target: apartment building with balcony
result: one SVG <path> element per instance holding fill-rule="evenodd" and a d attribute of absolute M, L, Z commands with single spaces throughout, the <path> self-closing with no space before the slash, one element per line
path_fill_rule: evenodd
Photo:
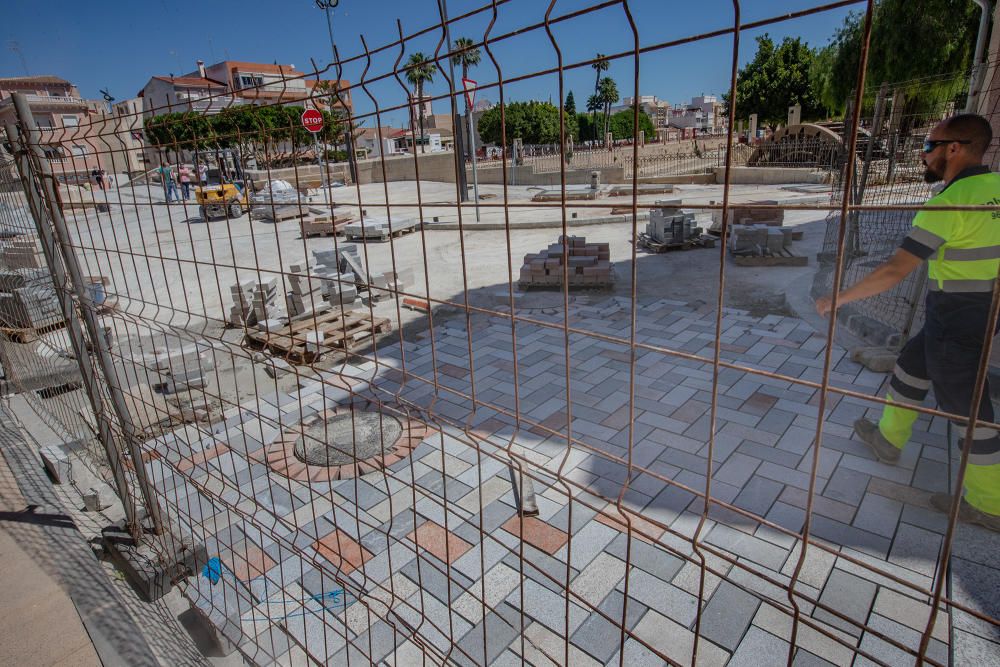
<path fill-rule="evenodd" d="M 44 150 L 52 162 L 53 170 L 59 180 L 69 183 L 87 182 L 90 178 L 90 172 L 96 168 L 104 168 L 101 155 L 106 153 L 106 148 L 95 140 L 96 132 L 92 122 L 95 111 L 100 103 L 83 99 L 77 87 L 67 80 L 51 75 L 11 77 L 0 78 L 0 125 L 17 120 L 12 97 L 14 93 L 21 93 L 25 95 L 37 125 L 41 131 L 41 139 L 45 146 Z"/>
<path fill-rule="evenodd" d="M 199 111 L 212 114 L 234 105 L 245 104 L 303 104 L 308 100 L 314 105 L 325 108 L 343 108 L 349 113 L 353 109 L 348 81 L 322 80 L 307 77 L 292 65 L 269 64 L 229 60 L 206 66 L 200 59 L 195 71 L 179 76 L 153 76 L 138 95 L 143 100 L 143 114 L 148 117 L 174 112 Z M 342 90 L 340 97 L 326 95 L 314 96 L 314 90 L 318 84 L 324 84 L 333 90 Z"/>

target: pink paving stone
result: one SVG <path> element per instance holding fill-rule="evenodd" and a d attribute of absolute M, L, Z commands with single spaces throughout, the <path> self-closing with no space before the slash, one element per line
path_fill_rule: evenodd
<path fill-rule="evenodd" d="M 444 562 L 451 563 L 468 551 L 473 546 L 461 538 L 433 521 L 426 521 L 414 531 L 410 533 L 407 537 L 416 544 Z"/>
<path fill-rule="evenodd" d="M 374 555 L 346 534 L 339 530 L 335 531 L 314 543 L 313 546 L 321 556 L 331 563 L 345 574 L 349 574 L 372 558 Z"/>
<path fill-rule="evenodd" d="M 568 535 L 564 532 L 535 517 L 523 517 L 516 515 L 502 525 L 503 529 L 515 536 L 520 537 L 529 544 L 551 555 L 558 551 L 568 540 Z M 524 531 L 522 536 L 521 530 L 522 521 Z"/>
<path fill-rule="evenodd" d="M 630 513 L 631 531 L 633 537 L 647 543 L 651 544 L 663 534 L 666 530 L 642 518 Z M 629 533 L 628 525 L 615 508 L 609 507 L 596 515 L 595 520 L 622 533 Z"/>
<path fill-rule="evenodd" d="M 239 581 L 248 581 L 265 573 L 277 563 L 257 545 L 244 542 L 227 557 L 227 564 Z"/>
<path fill-rule="evenodd" d="M 179 472 L 184 472 L 198 465 L 206 462 L 215 458 L 229 450 L 229 448 L 226 444 L 220 443 L 214 447 L 198 452 L 186 458 L 181 459 L 177 464 L 176 467 Z"/>

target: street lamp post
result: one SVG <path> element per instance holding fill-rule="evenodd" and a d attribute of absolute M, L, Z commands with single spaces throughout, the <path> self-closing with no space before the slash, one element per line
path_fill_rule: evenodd
<path fill-rule="evenodd" d="M 325 11 L 332 58 L 335 63 L 338 58 L 335 47 L 332 26 L 332 10 L 339 5 L 339 0 L 314 0 L 317 7 Z M 353 145 L 353 139 L 351 129 L 351 124 L 348 120 L 345 135 L 345 141 L 350 175 L 353 182 L 357 183 L 358 177 Z M 339 90 L 339 79 L 337 85 Z"/>

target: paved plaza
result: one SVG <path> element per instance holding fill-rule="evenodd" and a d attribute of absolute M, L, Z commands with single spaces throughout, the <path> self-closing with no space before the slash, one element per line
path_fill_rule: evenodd
<path fill-rule="evenodd" d="M 708 466 L 712 364 L 662 352 L 662 348 L 711 359 L 715 337 L 715 307 L 699 302 L 642 300 L 636 312 L 634 378 L 628 342 L 632 315 L 627 298 L 571 296 L 569 315 L 554 308 L 519 310 L 515 333 L 508 318 L 474 315 L 435 323 L 434 338 L 381 344 L 366 363 L 342 366 L 325 381 L 247 404 L 210 429 L 191 426 L 146 443 L 148 465 L 169 510 L 220 560 L 197 577 L 187 595 L 258 664 L 303 664 L 306 656 L 327 664 L 523 664 L 618 665 L 624 619 L 624 658 L 629 665 L 689 664 L 698 626 L 698 665 L 760 665 L 784 663 L 793 629 L 793 608 L 785 590 L 800 560 L 801 543 L 787 533 L 715 504 L 701 523 Z M 902 647 L 916 650 L 931 607 L 918 590 L 933 587 L 946 520 L 926 502 L 932 492 L 948 490 L 951 468 L 944 420 L 922 417 L 898 467 L 878 463 L 851 432 L 856 417 L 877 415 L 878 406 L 830 393 L 814 489 L 812 536 L 828 548 L 808 547 L 795 587 L 798 610 L 796 665 L 914 664 Z M 791 532 L 803 527 L 814 464 L 818 389 L 721 367 L 710 495 Z M 363 398 L 405 423 L 425 422 L 421 443 L 387 467 L 346 479 L 279 474 L 268 458 L 290 429 Z M 819 383 L 826 338 L 798 318 L 726 310 L 722 319 L 722 359 Z M 990 615 L 998 615 L 998 540 L 987 532 L 961 525 L 955 544 L 951 587 L 958 602 Z M 956 664 L 988 664 L 1000 649 L 995 628 L 965 613 L 946 614 L 939 614 L 926 656 L 945 665 L 953 642 Z M 834 346 L 832 385 L 877 394 L 887 377 L 862 368 Z M 538 518 L 519 518 L 509 463 L 529 469 L 537 494 Z M 633 429 L 629 430 L 629 378 L 635 386 Z M 699 622 L 700 559 L 707 567 Z M 566 447 L 567 425 L 575 442 Z"/>

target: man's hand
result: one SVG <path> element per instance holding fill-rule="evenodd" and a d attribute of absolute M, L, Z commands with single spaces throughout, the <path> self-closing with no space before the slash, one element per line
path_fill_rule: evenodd
<path fill-rule="evenodd" d="M 817 298 L 815 303 L 816 309 L 820 316 L 825 316 L 831 312 L 832 306 L 832 300 L 830 295 Z"/>

